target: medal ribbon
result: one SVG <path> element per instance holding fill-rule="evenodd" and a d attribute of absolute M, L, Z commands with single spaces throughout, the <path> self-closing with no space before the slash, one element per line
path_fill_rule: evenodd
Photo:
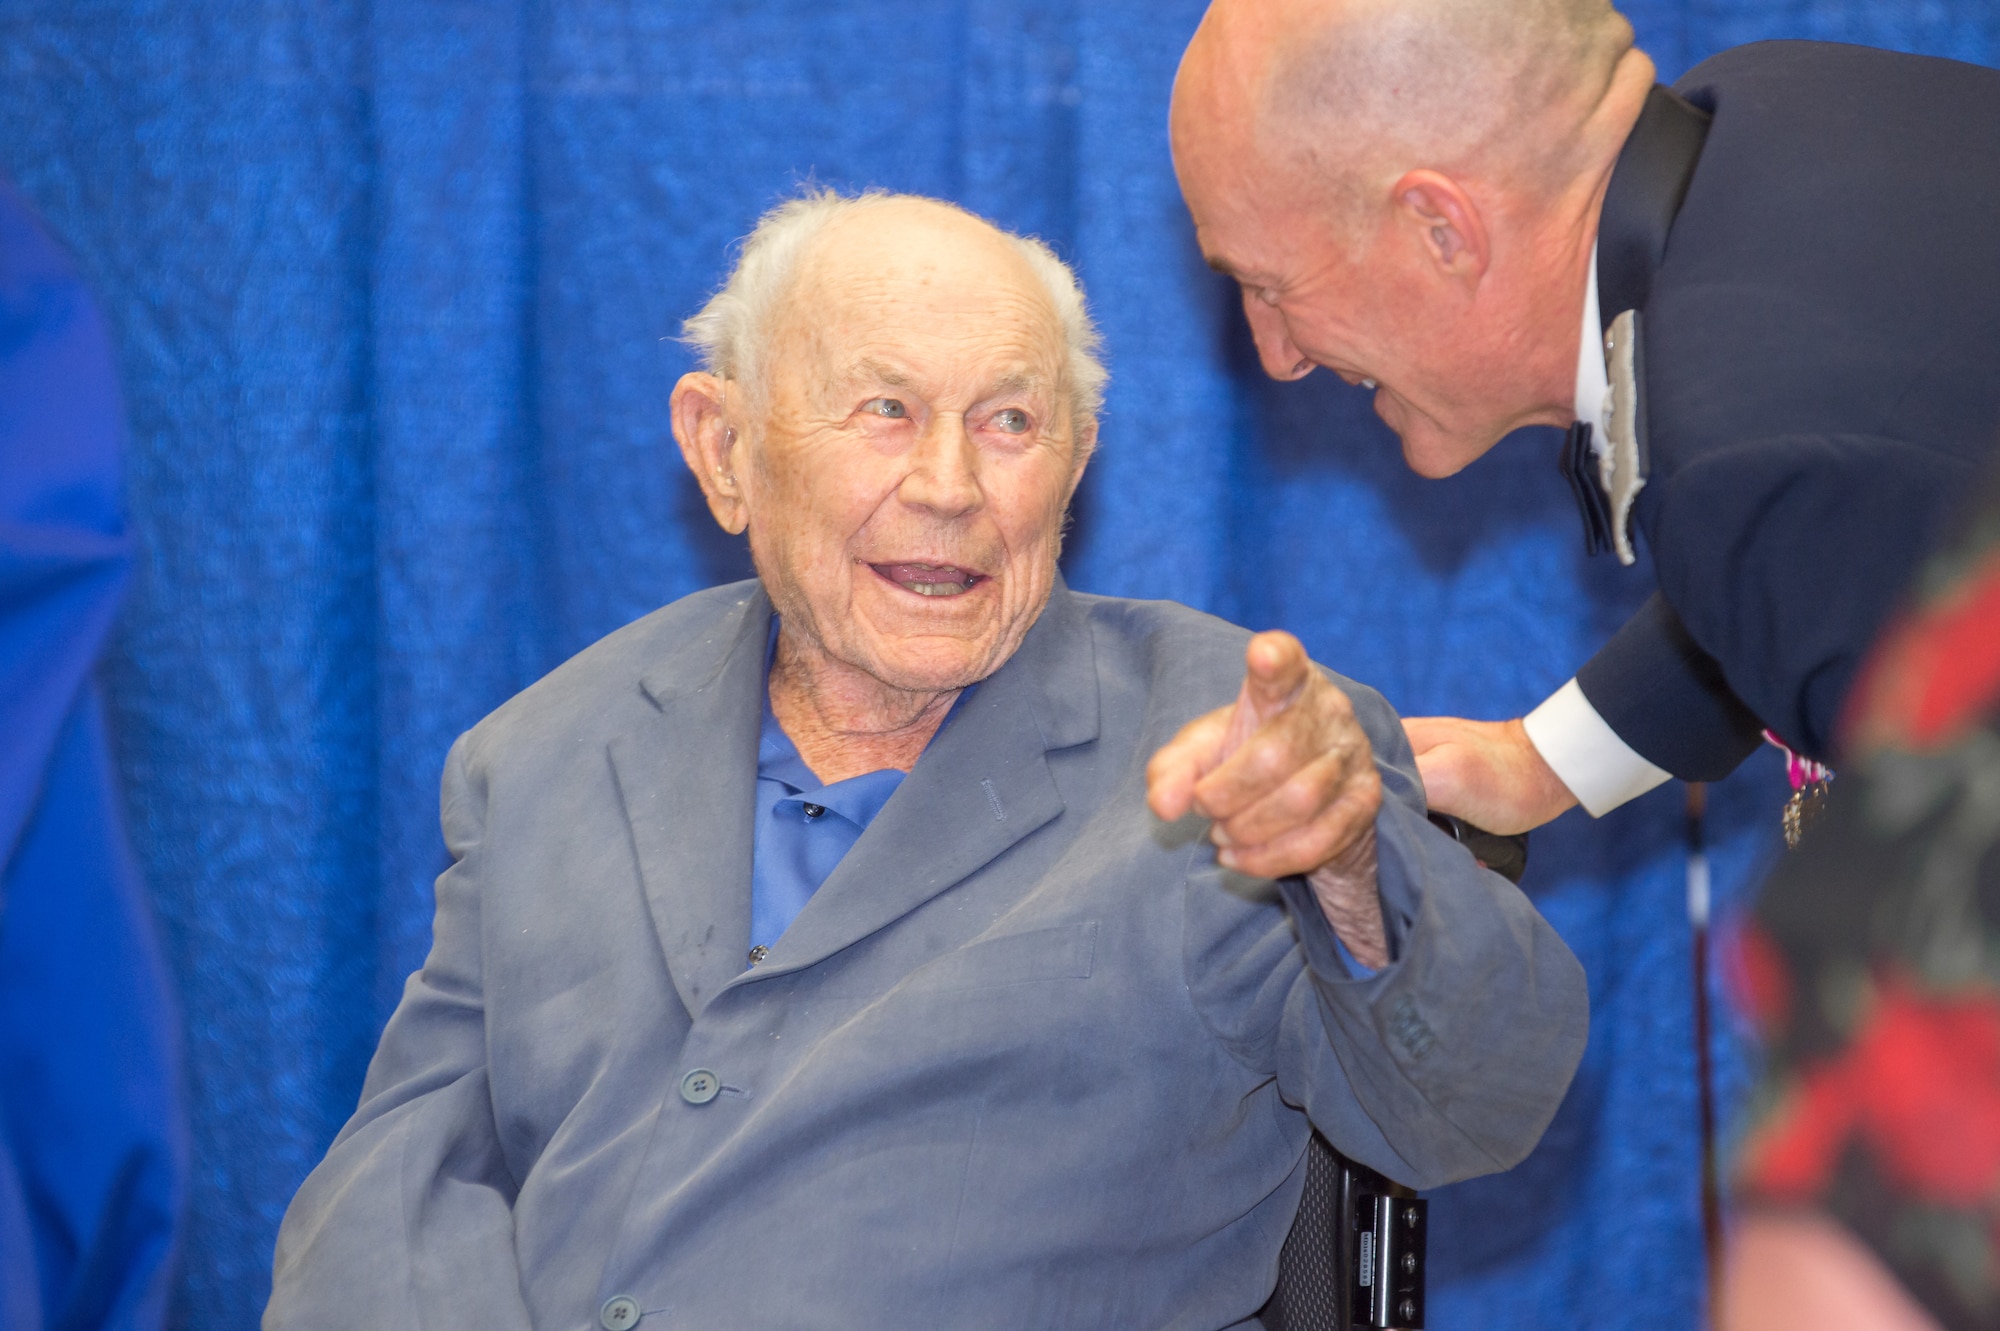
<path fill-rule="evenodd" d="M 1767 729 L 1762 732 L 1765 740 L 1782 751 L 1786 755 L 1788 779 L 1793 793 L 1784 810 L 1781 823 L 1788 849 L 1796 849 L 1806 825 L 1816 816 L 1823 804 L 1829 782 L 1834 774 L 1830 767 L 1797 753 L 1772 731 Z"/>

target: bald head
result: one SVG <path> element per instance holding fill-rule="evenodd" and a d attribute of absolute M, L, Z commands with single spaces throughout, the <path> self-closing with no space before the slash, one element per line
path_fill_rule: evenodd
<path fill-rule="evenodd" d="M 1619 62 L 1632 45 L 1632 28 L 1605 0 L 1215 0 L 1189 48 L 1175 89 L 1174 126 L 1177 153 L 1224 152 L 1285 170 L 1289 177 L 1353 201 L 1378 194 L 1407 170 L 1424 167 L 1532 188 L 1558 181 L 1578 166 L 1578 134 L 1608 90 Z"/>
<path fill-rule="evenodd" d="M 1206 258 L 1241 284 L 1246 315 L 1267 372 L 1294 379 L 1321 366 L 1374 391 L 1375 411 L 1400 436 L 1406 461 L 1423 475 L 1444 476 L 1468 464 L 1513 429 L 1529 424 L 1566 424 L 1573 413 L 1585 289 L 1601 204 L 1619 153 L 1653 86 L 1654 66 L 1632 43 L 1631 26 L 1604 0 L 1215 0 L 1184 57 L 1174 92 L 1172 132 L 1175 167 Z"/>

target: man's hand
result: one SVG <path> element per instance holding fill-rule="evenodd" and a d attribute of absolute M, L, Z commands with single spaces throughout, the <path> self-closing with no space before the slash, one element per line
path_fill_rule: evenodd
<path fill-rule="evenodd" d="M 1259 877 L 1307 876 L 1328 919 L 1355 958 L 1373 969 L 1388 964 L 1386 941 L 1377 886 L 1374 827 L 1382 796 L 1371 747 L 1345 694 L 1314 666 L 1296 638 L 1281 631 L 1256 635 L 1246 649 L 1246 677 L 1237 701 L 1188 723 L 1148 764 L 1148 804 L 1158 817 L 1172 822 L 1192 810 L 1215 821 L 1210 833 L 1224 867 Z"/>
<path fill-rule="evenodd" d="M 1576 805 L 1577 800 L 1535 749 L 1520 719 L 1501 722 L 1479 722 L 1447 717 L 1405 718 L 1404 725 L 1413 748 L 1430 808 L 1458 817 L 1491 833 L 1510 835 L 1533 830 Z"/>

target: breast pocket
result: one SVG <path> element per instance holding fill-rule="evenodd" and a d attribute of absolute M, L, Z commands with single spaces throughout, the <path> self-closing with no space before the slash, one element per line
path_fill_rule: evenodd
<path fill-rule="evenodd" d="M 1098 921 L 1090 920 L 979 940 L 933 961 L 913 973 L 905 987 L 911 992 L 936 993 L 963 991 L 1042 981 L 1089 979 L 1096 961 Z"/>

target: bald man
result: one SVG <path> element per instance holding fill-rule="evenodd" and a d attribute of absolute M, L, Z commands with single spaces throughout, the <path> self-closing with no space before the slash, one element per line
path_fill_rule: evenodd
<path fill-rule="evenodd" d="M 1493 723 L 1434 717 L 1407 722 L 1433 806 L 1502 833 L 1529 830 L 1579 803 L 1598 816 L 1673 776 L 1700 781 L 1727 775 L 1770 731 L 1809 759 L 1835 759 L 1840 711 L 1858 661 L 1952 504 L 2000 438 L 2000 73 L 1965 64 L 1813 42 L 1762 43 L 1716 56 L 1667 89 L 1621 15 L 1599 0 L 1217 0 L 1188 48 L 1173 95 L 1172 139 L 1179 178 L 1208 262 L 1237 280 L 1265 370 L 1284 380 L 1324 367 L 1368 389 L 1418 474 L 1450 476 L 1522 425 L 1568 426 L 1561 466 L 1578 501 L 1587 547 L 1631 565 L 1641 544 L 1652 552 L 1659 593 L 1561 689 L 1525 718 Z"/>

